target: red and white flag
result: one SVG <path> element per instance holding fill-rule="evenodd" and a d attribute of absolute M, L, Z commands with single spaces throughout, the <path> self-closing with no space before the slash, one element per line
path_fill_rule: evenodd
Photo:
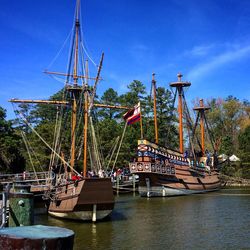
<path fill-rule="evenodd" d="M 141 118 L 140 103 L 140 102 L 135 106 L 134 107 L 134 108 L 130 110 L 123 115 L 123 119 L 126 120 L 128 125 L 130 125 L 140 120 Z"/>

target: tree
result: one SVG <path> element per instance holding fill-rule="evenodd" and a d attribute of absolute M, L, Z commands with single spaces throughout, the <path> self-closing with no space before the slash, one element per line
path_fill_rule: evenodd
<path fill-rule="evenodd" d="M 245 162 L 250 162 L 250 126 L 247 126 L 244 131 L 242 131 L 239 135 L 239 142 L 240 156 L 242 161 Z"/>
<path fill-rule="evenodd" d="M 104 104 L 108 105 L 112 105 L 114 106 L 118 104 L 118 93 L 111 88 L 108 88 L 104 93 L 101 98 L 101 103 Z M 112 119 L 116 118 L 117 114 L 117 110 L 108 108 L 104 108 L 99 111 L 98 112 L 98 117 L 99 115 L 100 119 L 107 118 Z"/>
<path fill-rule="evenodd" d="M 6 110 L 4 110 L 1 106 L 0 108 L 0 171 L 4 172 L 15 173 L 22 172 L 25 166 L 25 161 L 22 155 L 21 154 L 20 148 L 21 140 L 20 136 L 16 133 L 12 126 L 12 122 L 10 121 L 6 121 Z"/>
<path fill-rule="evenodd" d="M 143 104 L 145 100 L 146 88 L 140 81 L 136 80 L 135 80 L 132 82 L 127 86 L 129 90 L 127 93 L 120 96 L 119 101 L 121 104 L 122 105 L 132 107 L 140 101 L 143 103 L 141 104 Z"/>
<path fill-rule="evenodd" d="M 220 138 L 221 143 L 220 148 L 220 153 L 224 153 L 229 155 L 238 152 L 238 135 L 240 131 L 240 125 L 244 116 L 243 107 L 241 102 L 235 97 L 229 96 L 225 100 L 219 99 L 213 99 L 209 102 L 209 106 L 212 108 L 208 114 L 208 120 L 215 138 Z"/>

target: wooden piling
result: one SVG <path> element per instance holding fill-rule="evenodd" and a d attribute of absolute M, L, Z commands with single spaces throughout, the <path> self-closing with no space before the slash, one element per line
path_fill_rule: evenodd
<path fill-rule="evenodd" d="M 9 250 L 14 250 L 21 249 L 26 250 L 30 249 L 37 250 L 43 249 L 50 250 L 72 250 L 74 242 L 74 232 L 71 230 L 65 228 L 49 226 L 37 225 L 35 226 L 27 226 L 19 227 L 5 228 L 1 230 L 0 239 L 0 249 Z"/>

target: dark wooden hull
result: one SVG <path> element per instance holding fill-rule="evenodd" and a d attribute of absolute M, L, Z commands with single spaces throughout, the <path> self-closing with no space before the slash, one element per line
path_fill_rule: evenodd
<path fill-rule="evenodd" d="M 112 184 L 110 178 L 86 178 L 69 184 L 57 187 L 55 194 L 52 198 L 48 211 L 50 215 L 57 217 L 69 219 L 82 220 L 91 220 L 93 221 L 102 219 L 109 215 L 112 211 L 114 207 L 114 197 L 112 188 Z"/>
<path fill-rule="evenodd" d="M 138 188 L 139 193 L 142 197 L 165 196 L 175 196 L 182 195 L 195 194 L 209 192 L 219 190 L 221 186 L 220 180 L 218 178 L 218 174 L 215 172 L 207 175 L 199 176 L 192 176 L 192 174 L 188 174 L 184 177 L 183 175 L 172 175 L 153 173 L 138 173 L 140 181 L 139 182 L 139 190 Z"/>
<path fill-rule="evenodd" d="M 213 166 L 199 167 L 194 167 L 192 164 L 190 159 L 184 158 L 182 154 L 173 150 L 161 147 L 153 143 L 151 143 L 145 140 L 139 140 L 138 147 L 138 156 L 137 161 L 130 163 L 130 173 L 139 175 L 139 188 L 138 188 L 140 195 L 144 197 L 159 196 L 170 196 L 183 195 L 208 192 L 220 189 L 221 185 L 217 172 Z M 199 158 L 200 162 L 206 162 L 206 157 Z"/>

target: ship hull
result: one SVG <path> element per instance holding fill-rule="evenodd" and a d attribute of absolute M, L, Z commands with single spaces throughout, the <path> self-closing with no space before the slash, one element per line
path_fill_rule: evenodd
<path fill-rule="evenodd" d="M 92 218 L 96 216 L 96 220 L 101 220 L 111 214 L 112 210 L 112 209 L 110 210 L 100 210 L 96 211 L 96 215 L 94 211 L 84 211 L 68 212 L 62 213 L 64 212 L 54 212 L 50 211 L 48 212 L 51 216 L 60 218 L 65 219 L 75 220 L 90 221 L 95 220 Z"/>
<path fill-rule="evenodd" d="M 203 163 L 203 167 L 192 164 L 192 159 L 185 158 L 182 154 L 176 151 L 158 146 L 145 140 L 139 140 L 138 145 L 138 156 L 137 160 L 129 164 L 131 173 L 139 175 L 139 186 L 138 190 L 140 195 L 143 197 L 151 197 L 158 196 L 162 197 L 169 196 L 187 195 L 192 194 L 204 193 L 219 190 L 221 186 L 221 183 L 218 177 L 218 173 L 213 165 L 212 166 L 204 166 L 204 162 L 207 161 L 206 157 L 200 157 L 198 161 Z M 213 164 L 213 158 L 211 162 Z"/>
<path fill-rule="evenodd" d="M 141 197 L 164 197 L 179 196 L 195 194 L 199 194 L 209 192 L 218 191 L 220 188 L 220 186 L 214 188 L 208 189 L 202 189 L 193 190 L 182 188 L 174 188 L 163 186 L 153 186 L 148 189 L 148 188 L 144 186 L 140 186 L 138 190 Z"/>
<path fill-rule="evenodd" d="M 186 170 L 186 174 L 180 175 L 176 174 L 170 175 L 165 174 L 149 173 L 137 173 L 139 176 L 139 186 L 138 190 L 141 197 L 162 197 L 175 196 L 186 195 L 197 194 L 215 191 L 220 190 L 221 184 L 217 173 L 215 172 L 208 174 L 193 176 L 187 168 Z"/>
<path fill-rule="evenodd" d="M 85 179 L 57 187 L 50 203 L 48 211 L 49 214 L 55 217 L 69 219 L 87 221 L 94 221 L 103 219 L 109 215 L 110 215 L 114 207 L 114 198 L 111 180 L 108 178 L 83 178 Z"/>

